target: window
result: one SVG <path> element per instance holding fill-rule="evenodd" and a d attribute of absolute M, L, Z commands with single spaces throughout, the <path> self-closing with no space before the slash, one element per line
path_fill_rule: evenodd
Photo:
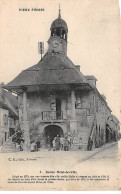
<path fill-rule="evenodd" d="M 81 109 L 82 107 L 82 102 L 80 97 L 77 97 L 76 100 L 75 108 L 77 109 Z"/>

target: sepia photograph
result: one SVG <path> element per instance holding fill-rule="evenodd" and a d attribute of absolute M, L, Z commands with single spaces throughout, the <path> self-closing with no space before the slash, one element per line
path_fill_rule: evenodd
<path fill-rule="evenodd" d="M 0 170 L 1 174 L 0 181 L 0 190 L 8 190 L 69 191 L 121 191 L 121 132 L 120 130 L 121 118 L 121 22 L 119 0 L 66 0 L 48 0 L 44 1 L 40 0 L 9 0 L 0 0 L 0 92 Z"/>

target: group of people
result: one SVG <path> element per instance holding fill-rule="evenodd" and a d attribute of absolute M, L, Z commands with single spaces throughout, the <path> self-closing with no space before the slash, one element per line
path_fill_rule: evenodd
<path fill-rule="evenodd" d="M 49 152 L 53 147 L 53 151 L 57 150 L 61 150 L 68 151 L 69 149 L 70 146 L 71 148 L 72 141 L 70 140 L 72 140 L 70 136 L 64 138 L 62 135 L 60 138 L 58 134 L 56 138 L 55 136 L 54 139 L 52 141 L 52 147 L 51 144 L 51 140 L 49 136 L 47 138 L 47 145 Z"/>
<path fill-rule="evenodd" d="M 53 150 L 53 151 L 60 150 L 69 151 L 69 149 L 73 143 L 74 146 L 74 139 L 70 136 L 65 136 L 67 137 L 61 136 L 60 138 L 58 134 L 55 138 L 54 136 L 54 140 L 53 138 L 52 140 L 50 136 L 47 136 L 46 143 L 46 144 L 48 151 Z M 31 142 L 31 149 L 32 153 L 34 151 L 39 151 L 41 146 L 40 143 L 40 141 L 35 142 L 33 139 Z M 87 150 L 91 151 L 92 150 L 93 142 L 91 138 L 88 139 Z M 83 148 L 82 139 L 80 136 L 78 144 L 78 149 L 82 149 Z"/>
<path fill-rule="evenodd" d="M 68 151 L 72 144 L 73 145 L 77 145 L 77 141 L 74 135 L 73 137 L 70 135 L 64 137 L 62 134 L 59 138 L 59 135 L 58 135 L 52 139 L 51 138 L 50 136 L 47 136 L 46 143 L 47 147 L 49 151 L 53 149 L 53 151 L 57 150 L 61 150 Z M 21 151 L 23 151 L 24 147 L 24 141 L 23 134 L 21 130 L 20 126 L 19 124 L 17 131 L 18 131 L 14 137 L 13 135 L 12 142 L 15 143 L 16 150 Z M 45 143 L 41 141 L 44 141 L 44 139 L 42 140 L 38 139 L 37 141 L 33 140 L 30 143 L 30 147 L 31 151 L 39 151 L 42 146 Z M 91 138 L 89 137 L 87 146 L 87 150 L 91 151 L 92 150 L 93 142 Z M 83 145 L 82 143 L 82 139 L 80 136 L 78 139 L 78 149 L 82 149 Z M 98 143 L 98 139 L 96 137 L 94 141 L 95 147 L 99 147 Z"/>
<path fill-rule="evenodd" d="M 74 138 L 71 138 L 73 137 L 69 135 L 65 137 L 62 134 L 60 138 L 58 134 L 57 136 L 52 139 L 51 138 L 50 136 L 47 136 L 46 143 L 48 150 L 48 151 L 53 150 L 53 151 L 60 150 L 69 151 L 69 149 L 73 143 L 74 146 Z M 24 141 L 22 132 L 17 131 L 19 132 L 14 136 L 12 140 L 15 144 L 17 150 L 19 151 L 23 151 L 23 149 Z M 39 140 L 35 142 L 33 139 L 30 143 L 31 150 L 32 152 L 35 151 L 39 151 L 41 147 L 41 144 Z M 88 139 L 87 150 L 91 151 L 92 150 L 93 142 L 91 138 Z M 78 144 L 78 149 L 82 149 L 83 145 L 82 143 L 82 139 L 80 136 Z"/>

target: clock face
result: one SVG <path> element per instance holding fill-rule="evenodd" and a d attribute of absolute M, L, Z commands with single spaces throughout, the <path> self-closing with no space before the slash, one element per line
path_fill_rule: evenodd
<path fill-rule="evenodd" d="M 59 40 L 55 38 L 56 39 L 52 39 L 50 43 L 52 47 L 56 48 L 57 47 L 59 46 Z"/>

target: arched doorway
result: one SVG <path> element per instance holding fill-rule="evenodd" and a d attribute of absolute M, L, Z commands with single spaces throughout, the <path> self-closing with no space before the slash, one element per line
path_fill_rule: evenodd
<path fill-rule="evenodd" d="M 51 145 L 52 147 L 52 142 L 55 136 L 56 138 L 58 134 L 60 138 L 61 135 L 63 135 L 63 131 L 61 127 L 56 125 L 50 125 L 44 128 L 44 133 L 45 141 L 46 141 L 48 136 L 49 136 L 51 141 Z"/>

